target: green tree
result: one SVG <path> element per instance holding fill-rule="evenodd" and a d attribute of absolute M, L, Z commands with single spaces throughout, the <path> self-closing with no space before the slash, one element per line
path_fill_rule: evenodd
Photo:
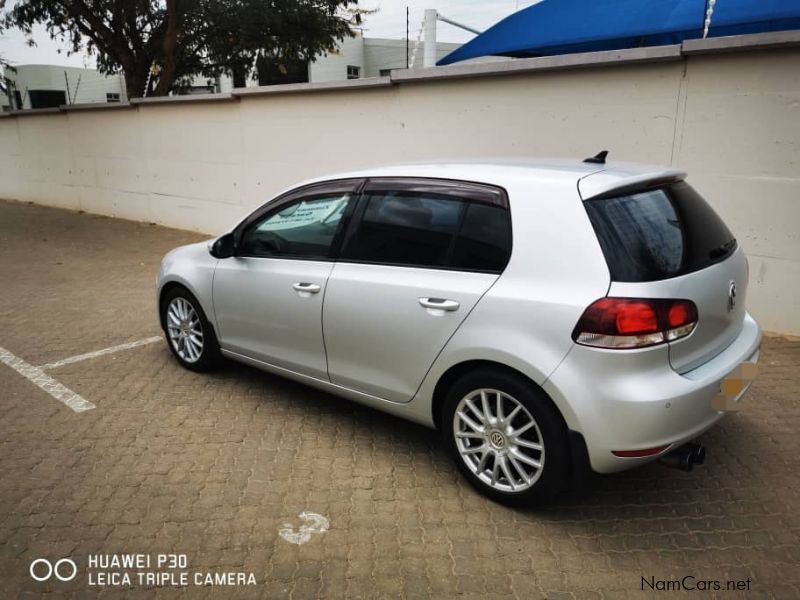
<path fill-rule="evenodd" d="M 11 67 L 0 53 L 0 95 L 9 95 L 10 86 L 10 82 L 6 75 L 7 69 L 11 69 Z M 0 14 L 2 14 L 5 4 L 5 0 L 0 0 Z M 2 35 L 4 28 L 4 24 L 2 20 L 0 20 L 0 35 Z M 9 97 L 9 103 L 11 100 L 10 95 Z"/>
<path fill-rule="evenodd" d="M 196 74 L 214 76 L 224 72 L 233 72 L 235 85 L 243 85 L 246 77 L 253 71 L 257 59 L 264 56 L 306 60 L 335 45 L 336 41 L 352 35 L 351 25 L 360 19 L 361 11 L 355 8 L 357 0 L 20 0 L 12 6 L 5 19 L 5 25 L 18 27 L 29 35 L 35 23 L 42 23 L 52 37 L 68 40 L 74 53 L 84 48 L 96 57 L 98 70 L 105 73 L 124 72 L 129 98 L 151 95 L 165 95 L 177 87 L 179 81 Z"/>
<path fill-rule="evenodd" d="M 208 28 L 200 37 L 203 42 L 199 54 L 206 58 L 201 71 L 208 75 L 217 75 L 222 69 L 232 73 L 235 88 L 244 86 L 246 77 L 251 74 L 258 60 L 290 64 L 299 61 L 308 61 L 318 54 L 335 48 L 336 41 L 352 35 L 351 25 L 360 22 L 362 11 L 356 8 L 354 3 L 337 0 L 308 0 L 304 1 L 282 0 L 267 2 L 260 0 L 203 0 L 203 27 Z"/>

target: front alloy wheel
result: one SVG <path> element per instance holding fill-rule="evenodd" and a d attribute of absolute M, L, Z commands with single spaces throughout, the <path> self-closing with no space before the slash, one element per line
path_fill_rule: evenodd
<path fill-rule="evenodd" d="M 181 297 L 175 297 L 170 303 L 167 310 L 167 320 L 166 324 L 170 341 L 175 351 L 182 360 L 188 363 L 196 363 L 202 354 L 203 348 L 203 330 L 199 316 L 189 301 Z"/>
<path fill-rule="evenodd" d="M 482 388 L 473 391 L 464 396 L 458 404 L 453 420 L 453 429 L 458 453 L 470 471 L 484 483 L 501 492 L 521 492 L 533 486 L 541 475 L 545 460 L 544 442 L 536 421 L 528 410 L 512 396 L 499 390 Z"/>
<path fill-rule="evenodd" d="M 207 371 L 218 363 L 220 356 L 219 346 L 213 330 L 196 298 L 186 288 L 176 287 L 166 292 L 161 302 L 161 320 L 171 352 L 185 368 L 196 371 Z"/>

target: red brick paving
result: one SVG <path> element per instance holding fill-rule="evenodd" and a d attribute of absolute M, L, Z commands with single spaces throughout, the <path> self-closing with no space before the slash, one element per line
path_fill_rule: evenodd
<path fill-rule="evenodd" d="M 445 455 L 436 433 L 276 377 L 233 364 L 209 376 L 180 369 L 162 343 L 64 366 L 49 374 L 98 406 L 95 410 L 76 414 L 4 365 L 0 365 L 0 597 L 133 597 L 378 598 L 399 597 L 632 598 L 669 596 L 669 592 L 642 592 L 642 577 L 752 580 L 746 597 L 800 598 L 800 406 L 800 343 L 771 337 L 764 342 L 761 375 L 748 394 L 746 411 L 730 416 L 702 438 L 709 451 L 707 464 L 688 474 L 653 465 L 631 472 L 599 478 L 590 494 L 566 496 L 559 505 L 539 510 L 514 510 L 491 503 L 467 487 Z M 161 255 L 172 247 L 202 238 L 194 234 L 136 223 L 0 201 L 0 345 L 35 365 L 158 334 L 154 303 L 154 278 Z M 190 571 L 253 571 L 258 583 L 251 587 L 89 588 L 85 568 L 89 553 L 187 553 Z M 35 583 L 27 573 L 32 559 L 73 557 L 81 570 L 74 582 Z M 277 535 L 284 522 L 299 526 L 298 514 L 306 509 L 329 517 L 331 529 L 299 547 Z"/>

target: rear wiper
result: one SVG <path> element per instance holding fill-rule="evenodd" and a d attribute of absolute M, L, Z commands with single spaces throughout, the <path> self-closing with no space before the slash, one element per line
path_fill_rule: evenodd
<path fill-rule="evenodd" d="M 709 253 L 709 259 L 716 259 L 727 255 L 736 245 L 736 239 L 734 238 L 712 249 Z"/>

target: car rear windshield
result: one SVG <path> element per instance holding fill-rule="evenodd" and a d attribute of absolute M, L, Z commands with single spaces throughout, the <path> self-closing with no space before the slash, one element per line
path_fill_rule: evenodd
<path fill-rule="evenodd" d="M 736 249 L 736 240 L 722 220 L 696 191 L 683 181 L 663 187 L 620 196 L 589 200 L 584 203 L 609 267 L 612 280 L 622 282 L 644 282 L 665 279 L 696 271 L 727 258 Z"/>

